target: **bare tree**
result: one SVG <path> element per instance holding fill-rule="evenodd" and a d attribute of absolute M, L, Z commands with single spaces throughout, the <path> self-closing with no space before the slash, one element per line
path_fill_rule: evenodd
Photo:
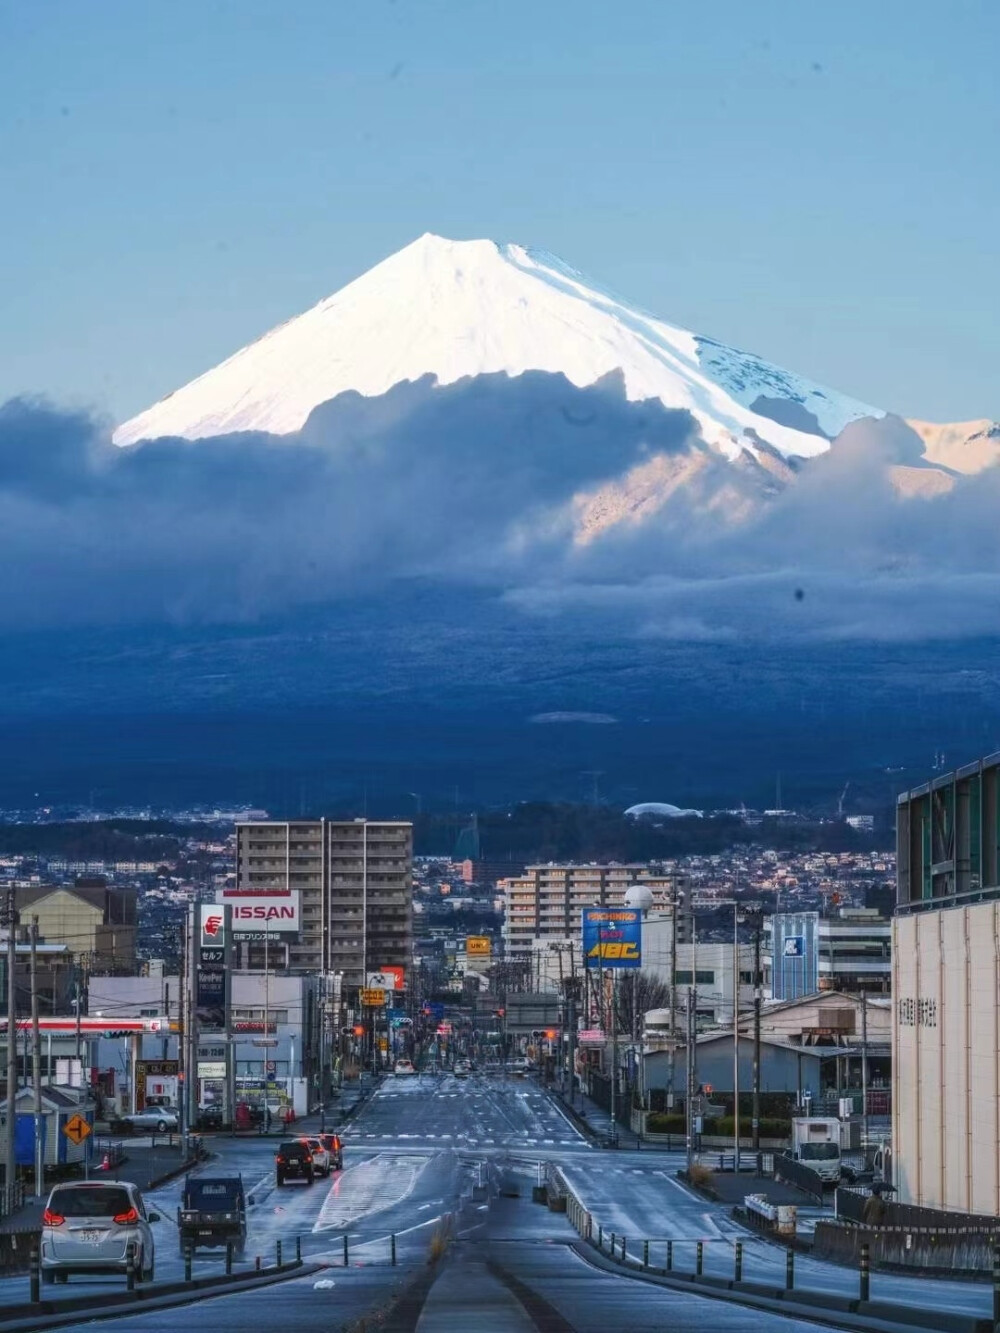
<path fill-rule="evenodd" d="M 640 1017 L 650 1010 L 670 1007 L 670 985 L 658 975 L 642 970 L 635 973 L 622 969 L 618 975 L 616 1014 L 619 1032 L 631 1033 L 633 1016 L 633 996 L 637 1013 Z"/>

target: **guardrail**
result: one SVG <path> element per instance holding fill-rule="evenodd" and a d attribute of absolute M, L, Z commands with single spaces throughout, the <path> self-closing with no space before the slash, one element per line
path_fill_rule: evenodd
<path fill-rule="evenodd" d="M 5 1185 L 0 1185 L 0 1218 L 11 1215 L 24 1205 L 26 1194 L 25 1183 L 21 1180 L 16 1178 L 13 1182 L 11 1208 L 7 1208 L 7 1201 L 8 1191 Z"/>
<path fill-rule="evenodd" d="M 780 1255 L 780 1238 L 754 1243 L 753 1238 L 687 1237 L 627 1237 L 607 1230 L 583 1204 L 558 1168 L 549 1164 L 546 1175 L 553 1186 L 565 1192 L 567 1218 L 584 1241 L 608 1261 L 633 1274 L 662 1279 L 664 1284 L 701 1285 L 705 1294 L 726 1294 L 750 1306 L 772 1310 L 784 1306 L 789 1314 L 797 1304 L 811 1311 L 817 1308 L 865 1315 L 939 1333 L 999 1333 L 1000 1321 L 950 1311 L 871 1300 L 872 1245 L 867 1239 L 860 1242 L 855 1258 L 857 1278 L 855 1293 L 833 1294 L 831 1290 L 797 1286 L 794 1248 L 785 1246 L 784 1283 L 775 1271 L 776 1243 Z M 993 1290 L 994 1308 L 1000 1315 L 1000 1243 L 994 1247 Z"/>
<path fill-rule="evenodd" d="M 92 1152 L 92 1170 L 113 1170 L 127 1159 L 123 1141 L 99 1137 L 94 1140 Z"/>
<path fill-rule="evenodd" d="M 824 1181 L 817 1172 L 789 1156 L 784 1154 L 774 1154 L 774 1177 L 776 1181 L 784 1181 L 793 1185 L 814 1197 L 821 1205 L 824 1200 Z"/>

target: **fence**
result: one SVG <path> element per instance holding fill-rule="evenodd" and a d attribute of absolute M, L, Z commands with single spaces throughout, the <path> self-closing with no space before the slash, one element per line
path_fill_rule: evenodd
<path fill-rule="evenodd" d="M 776 1181 L 784 1181 L 795 1186 L 814 1197 L 821 1205 L 824 1198 L 824 1182 L 817 1172 L 798 1161 L 785 1154 L 774 1154 L 774 1177 Z"/>
<path fill-rule="evenodd" d="M 26 1197 L 25 1184 L 21 1179 L 15 1179 L 13 1185 L 13 1196 L 11 1209 L 7 1209 L 7 1191 L 4 1184 L 0 1182 L 0 1219 L 16 1211 L 23 1206 Z"/>
<path fill-rule="evenodd" d="M 843 1293 L 800 1285 L 796 1278 L 795 1249 L 786 1247 L 782 1266 L 780 1244 L 755 1242 L 752 1238 L 687 1237 L 631 1238 L 606 1230 L 595 1215 L 586 1209 L 557 1168 L 548 1167 L 545 1179 L 565 1194 L 567 1217 L 583 1240 L 615 1264 L 655 1278 L 676 1279 L 688 1285 L 743 1295 L 747 1304 L 773 1310 L 772 1301 L 786 1302 L 790 1314 L 796 1304 L 817 1309 L 855 1313 L 941 1333 L 983 1333 L 1000 1330 L 1000 1322 L 939 1308 L 927 1308 L 871 1299 L 871 1267 L 876 1248 L 872 1239 L 860 1236 L 855 1252 L 837 1257 L 856 1263 L 856 1279 Z M 994 1253 L 994 1309 L 1000 1311 L 1000 1247 Z M 861 1229 L 841 1226 L 839 1230 L 847 1235 Z"/>

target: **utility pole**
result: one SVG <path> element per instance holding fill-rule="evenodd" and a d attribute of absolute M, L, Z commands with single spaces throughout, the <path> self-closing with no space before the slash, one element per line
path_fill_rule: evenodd
<path fill-rule="evenodd" d="M 612 985 L 610 1008 L 610 1016 L 612 1036 L 612 1058 L 610 1100 L 611 1122 L 611 1133 L 613 1141 L 617 1142 L 617 1101 L 616 1097 L 617 1079 L 618 1053 L 617 1028 L 617 969 L 611 969 Z"/>
<path fill-rule="evenodd" d="M 39 1020 L 39 1003 L 37 979 L 37 942 L 39 918 L 34 914 L 31 919 L 30 940 L 30 981 L 32 1037 L 32 1070 L 33 1092 L 35 1192 L 37 1198 L 41 1198 L 44 1190 L 44 1161 L 42 1117 L 41 1070 L 41 1044 Z"/>
<path fill-rule="evenodd" d="M 762 983 L 761 970 L 761 936 L 762 914 L 757 909 L 754 919 L 754 1006 L 753 1061 L 752 1146 L 756 1157 L 756 1170 L 758 1175 L 762 1175 L 762 1156 L 760 1146 L 760 1088 Z"/>
<path fill-rule="evenodd" d="M 7 1123 L 5 1163 L 6 1211 L 12 1213 L 15 1205 L 16 1163 L 16 1098 L 18 1089 L 17 1068 L 16 975 L 16 936 L 17 916 L 14 886 L 9 886 L 4 905 L 4 917 L 8 933 L 7 944 Z"/>
<path fill-rule="evenodd" d="M 178 1098 L 179 1126 L 182 1139 L 182 1148 L 185 1159 L 188 1155 L 187 1080 L 188 1076 L 185 1043 L 186 1039 L 185 1007 L 186 985 L 187 920 L 186 915 L 181 924 L 182 942 L 179 961 L 178 1033 L 178 1054 L 179 1094 Z"/>
<path fill-rule="evenodd" d="M 670 996 L 669 1000 L 670 1020 L 670 1044 L 668 1056 L 668 1108 L 673 1109 L 675 1092 L 674 1082 L 675 1078 L 676 1032 L 676 978 L 677 956 L 677 922 L 678 900 L 683 897 L 683 891 L 678 891 L 675 881 L 672 896 L 670 962 Z"/>
<path fill-rule="evenodd" d="M 693 1163 L 694 1153 L 694 1136 L 695 1130 L 694 1103 L 696 1084 L 695 1057 L 696 1045 L 696 991 L 694 987 L 689 987 L 687 993 L 686 1090 L 686 1134 L 687 1168 L 689 1172 Z"/>
<path fill-rule="evenodd" d="M 868 1123 L 868 1049 L 867 1026 L 867 992 L 863 990 L 861 994 L 862 1006 L 862 1147 L 863 1158 L 868 1149 L 869 1128 Z"/>
<path fill-rule="evenodd" d="M 740 1111 L 739 1098 L 740 1094 L 739 1075 L 739 1001 L 740 979 L 738 925 L 740 918 L 740 907 L 734 901 L 733 944 L 733 982 L 734 986 L 733 1007 L 733 1051 L 734 1073 L 734 1172 L 738 1175 L 740 1168 Z"/>

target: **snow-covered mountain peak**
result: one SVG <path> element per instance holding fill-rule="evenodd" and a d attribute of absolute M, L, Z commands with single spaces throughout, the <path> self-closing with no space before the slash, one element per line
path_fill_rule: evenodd
<path fill-rule="evenodd" d="M 404 381 L 434 376 L 441 385 L 492 372 L 516 376 L 531 370 L 559 373 L 581 388 L 618 371 L 630 400 L 655 399 L 693 413 L 708 444 L 732 457 L 762 441 L 787 457 L 819 454 L 850 420 L 883 413 L 737 350 L 669 324 L 595 284 L 561 260 L 541 250 L 483 240 L 457 241 L 427 233 L 304 313 L 284 323 L 120 427 L 114 437 L 119 445 L 168 434 L 194 439 L 248 429 L 286 435 L 299 429 L 314 408 L 348 390 L 373 398 Z"/>

